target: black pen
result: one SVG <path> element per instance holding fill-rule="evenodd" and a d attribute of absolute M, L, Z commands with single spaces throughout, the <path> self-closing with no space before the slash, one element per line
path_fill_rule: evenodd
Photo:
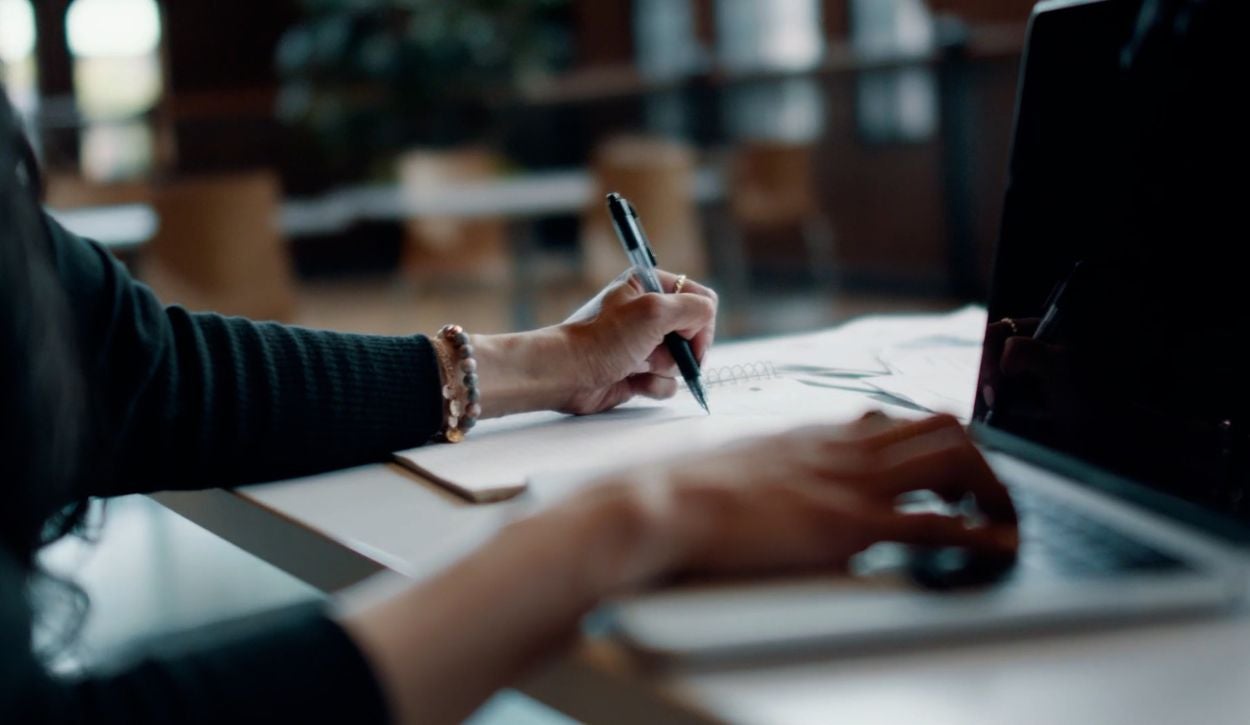
<path fill-rule="evenodd" d="M 662 294 L 663 290 L 656 273 L 657 261 L 647 241 L 636 211 L 630 203 L 616 192 L 607 194 L 608 210 L 617 234 L 634 268 L 635 274 L 647 292 Z M 710 414 L 698 364 L 688 341 L 673 331 L 665 336 L 665 343 L 692 394 L 703 409 Z"/>

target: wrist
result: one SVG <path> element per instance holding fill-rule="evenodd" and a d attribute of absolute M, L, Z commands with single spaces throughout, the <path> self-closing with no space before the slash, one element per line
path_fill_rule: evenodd
<path fill-rule="evenodd" d="M 558 328 L 546 328 L 530 332 L 489 335 L 470 335 L 477 360 L 483 419 L 524 412 L 559 409 L 567 398 L 569 381 L 562 377 L 560 363 L 568 358 L 568 346 Z"/>
<path fill-rule="evenodd" d="M 633 469 L 626 475 L 603 481 L 548 512 L 532 519 L 539 526 L 563 527 L 569 534 L 564 539 L 577 544 L 571 548 L 576 559 L 570 564 L 585 595 L 595 602 L 619 593 L 636 589 L 680 570 L 701 537 L 699 519 L 679 510 L 681 503 L 670 483 L 667 470 L 656 467 Z"/>

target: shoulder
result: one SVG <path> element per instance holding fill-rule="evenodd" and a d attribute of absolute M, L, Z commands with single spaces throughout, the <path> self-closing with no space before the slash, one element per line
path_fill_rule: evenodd
<path fill-rule="evenodd" d="M 49 247 L 50 259 L 56 271 L 63 281 L 80 285 L 93 282 L 103 282 L 123 271 L 124 267 L 97 243 L 79 236 L 69 231 L 45 211 L 41 216 Z"/>

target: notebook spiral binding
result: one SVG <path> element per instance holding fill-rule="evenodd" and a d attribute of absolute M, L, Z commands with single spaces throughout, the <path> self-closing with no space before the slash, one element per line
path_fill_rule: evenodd
<path fill-rule="evenodd" d="M 737 364 L 702 370 L 705 388 L 720 387 L 758 381 L 776 379 L 782 377 L 773 363 L 768 361 L 761 361 L 745 364 Z"/>

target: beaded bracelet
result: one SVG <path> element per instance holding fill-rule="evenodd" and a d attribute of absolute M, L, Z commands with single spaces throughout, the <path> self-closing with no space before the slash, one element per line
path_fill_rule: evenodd
<path fill-rule="evenodd" d="M 468 336 L 459 325 L 446 325 L 440 329 L 434 345 L 443 373 L 442 397 L 446 401 L 445 414 L 446 425 L 441 434 L 442 439 L 452 443 L 457 443 L 463 440 L 468 431 L 474 427 L 481 414 L 480 393 L 478 386 L 477 363 Z"/>

